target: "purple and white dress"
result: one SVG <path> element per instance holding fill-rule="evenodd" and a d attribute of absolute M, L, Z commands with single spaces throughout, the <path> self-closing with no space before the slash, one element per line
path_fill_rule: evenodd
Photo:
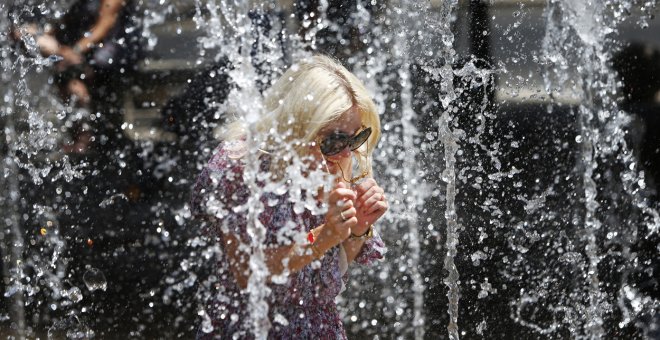
<path fill-rule="evenodd" d="M 268 338 L 285 339 L 346 339 L 345 331 L 334 300 L 340 293 L 346 276 L 345 271 L 345 255 L 340 245 L 328 250 L 320 262 L 320 266 L 309 264 L 296 273 L 291 273 L 283 284 L 268 283 L 271 292 L 267 299 L 271 324 Z M 200 217 L 208 216 L 219 217 L 202 231 L 209 237 L 219 242 L 221 230 L 232 233 L 240 238 L 242 242 L 249 244 L 251 239 L 247 231 L 247 218 L 239 207 L 245 206 L 250 196 L 250 191 L 243 181 L 244 160 L 230 157 L 232 147 L 224 142 L 216 150 L 213 156 L 196 181 L 191 199 L 193 215 Z M 227 257 L 221 250 L 217 260 L 217 288 L 206 308 L 213 325 L 213 331 L 209 333 L 198 331 L 198 339 L 253 339 L 248 319 L 247 301 L 250 294 L 241 290 L 230 271 Z M 265 194 L 261 199 L 264 209 L 258 218 L 267 230 L 266 247 L 276 247 L 292 243 L 294 233 L 306 232 L 324 223 L 324 216 L 313 215 L 308 209 L 299 214 L 294 211 L 294 204 L 288 200 L 288 195 Z M 383 258 L 385 248 L 382 239 L 376 233 L 373 238 L 367 240 L 355 260 L 359 264 L 367 265 Z M 261 171 L 268 171 L 268 157 L 261 157 Z"/>

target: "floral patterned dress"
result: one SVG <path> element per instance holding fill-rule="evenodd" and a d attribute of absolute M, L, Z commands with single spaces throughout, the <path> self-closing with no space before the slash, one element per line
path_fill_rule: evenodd
<path fill-rule="evenodd" d="M 267 284 L 271 291 L 267 298 L 270 327 L 268 338 L 285 339 L 346 339 L 345 331 L 334 300 L 340 293 L 348 276 L 342 273 L 342 255 L 345 266 L 345 254 L 339 245 L 327 251 L 323 258 L 308 265 L 299 271 L 291 274 L 282 282 Z M 196 181 L 191 202 L 194 216 L 218 217 L 203 230 L 206 234 L 219 242 L 222 232 L 230 232 L 239 237 L 243 243 L 250 244 L 251 238 L 247 230 L 247 218 L 241 207 L 245 207 L 250 197 L 250 191 L 243 181 L 244 161 L 232 156 L 232 146 L 225 143 L 220 145 Z M 218 283 L 206 309 L 214 327 L 200 327 L 198 339 L 253 339 L 249 317 L 248 304 L 249 294 L 240 289 L 231 273 L 226 255 L 221 251 L 217 263 L 217 273 Z M 269 193 L 262 195 L 263 210 L 258 218 L 266 229 L 266 246 L 290 245 L 298 235 L 324 223 L 324 216 L 314 215 L 307 209 L 297 214 L 293 203 L 289 201 L 287 194 L 279 195 Z M 385 248 L 381 238 L 377 234 L 367 241 L 354 261 L 365 266 L 383 258 Z M 267 157 L 261 157 L 260 171 L 267 171 L 269 161 Z"/>

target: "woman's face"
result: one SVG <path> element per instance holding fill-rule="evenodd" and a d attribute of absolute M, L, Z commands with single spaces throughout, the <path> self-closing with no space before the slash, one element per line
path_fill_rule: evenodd
<path fill-rule="evenodd" d="M 324 169 L 327 164 L 328 172 L 341 176 L 340 165 L 343 170 L 346 178 L 351 178 L 351 172 L 352 152 L 348 146 L 338 153 L 331 156 L 326 156 L 322 155 L 319 145 L 317 144 L 312 147 L 312 154 L 317 163 L 310 166 L 316 167 L 320 164 Z M 362 121 L 359 112 L 355 106 L 353 106 L 336 120 L 332 122 L 318 132 L 317 139 L 319 142 L 331 135 L 338 132 L 353 136 L 362 128 Z M 325 158 L 326 164 L 324 165 L 324 160 Z"/>

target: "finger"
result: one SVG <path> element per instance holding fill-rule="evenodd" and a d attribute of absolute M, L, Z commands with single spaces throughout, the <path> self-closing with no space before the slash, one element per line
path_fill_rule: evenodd
<path fill-rule="evenodd" d="M 333 218 L 339 216 L 341 222 L 342 222 L 351 217 L 357 215 L 357 210 L 353 205 L 352 201 L 349 200 L 344 202 L 337 202 L 338 204 L 329 208 L 327 214 L 328 218 Z M 343 214 L 343 219 L 342 217 Z"/>
<path fill-rule="evenodd" d="M 371 206 L 374 202 L 382 200 L 384 194 L 380 192 L 380 190 L 372 188 L 371 190 L 364 195 L 358 198 L 355 205 L 358 207 L 367 207 Z"/>
<path fill-rule="evenodd" d="M 353 187 L 358 193 L 359 194 L 363 193 L 367 191 L 372 187 L 377 185 L 376 181 L 372 178 L 368 178 Z"/>
<path fill-rule="evenodd" d="M 355 227 L 358 223 L 357 217 L 354 216 L 349 219 L 348 219 L 342 223 L 342 225 L 350 230 L 350 229 Z"/>
<path fill-rule="evenodd" d="M 333 218 L 334 223 L 338 231 L 340 230 L 342 231 L 346 229 L 347 228 L 352 228 L 356 226 L 358 222 L 356 214 L 356 212 L 352 212 L 353 216 L 350 217 L 345 215 L 346 219 L 343 219 L 340 214 L 335 215 Z"/>
<path fill-rule="evenodd" d="M 343 219 L 345 221 L 350 219 L 351 218 L 356 216 L 357 214 L 357 210 L 353 207 L 348 208 L 350 209 L 342 210 L 339 214 Z"/>
<path fill-rule="evenodd" d="M 346 210 L 333 212 L 331 216 L 330 217 L 334 222 L 337 226 L 342 225 L 342 226 L 353 218 L 356 218 L 357 212 L 354 207 Z"/>
<path fill-rule="evenodd" d="M 387 202 L 383 201 L 378 201 L 374 203 L 374 204 L 367 208 L 365 214 L 368 215 L 378 212 L 382 211 L 383 213 L 388 210 L 388 206 Z"/>
<path fill-rule="evenodd" d="M 335 204 L 330 206 L 328 210 L 328 214 L 335 215 L 336 215 L 340 214 L 346 210 L 351 209 L 355 209 L 354 205 L 352 200 L 346 199 L 348 200 L 337 200 Z"/>
<path fill-rule="evenodd" d="M 337 205 L 339 211 L 345 211 L 345 210 L 353 208 L 354 210 L 354 205 L 353 200 L 345 200 L 343 201 L 338 201 L 336 205 Z"/>
<path fill-rule="evenodd" d="M 337 188 L 330 193 L 329 198 L 329 202 L 331 203 L 336 202 L 342 200 L 354 200 L 356 199 L 356 195 L 354 191 L 350 189 L 342 188 Z"/>
<path fill-rule="evenodd" d="M 360 209 L 364 214 L 368 214 L 374 211 L 374 206 L 378 204 L 382 200 L 372 200 L 374 201 L 369 201 L 365 204 L 360 207 Z"/>
<path fill-rule="evenodd" d="M 380 194 L 380 195 L 384 194 L 384 190 L 380 187 L 376 185 L 377 186 L 373 186 L 370 188 L 365 192 L 360 195 L 358 195 L 358 198 L 356 202 L 357 204 L 355 205 L 359 206 L 365 203 L 365 201 L 374 196 L 375 195 Z"/>
<path fill-rule="evenodd" d="M 377 193 L 365 201 L 364 201 L 360 206 L 356 200 L 356 207 L 362 211 L 366 213 L 366 212 L 370 211 L 374 204 L 378 203 L 379 202 L 385 202 L 385 205 L 388 206 L 387 200 L 384 194 Z"/>

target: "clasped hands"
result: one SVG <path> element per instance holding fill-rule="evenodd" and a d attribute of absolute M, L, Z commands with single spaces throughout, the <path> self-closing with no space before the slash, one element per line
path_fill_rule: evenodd
<path fill-rule="evenodd" d="M 388 210 L 388 204 L 384 191 L 376 182 L 373 178 L 368 178 L 362 182 L 351 187 L 343 181 L 337 181 L 334 188 L 330 192 L 328 200 L 329 207 L 326 216 L 326 223 L 325 228 L 328 229 L 342 242 L 352 235 L 356 236 L 360 236 L 366 233 L 371 225 L 372 225 Z"/>

